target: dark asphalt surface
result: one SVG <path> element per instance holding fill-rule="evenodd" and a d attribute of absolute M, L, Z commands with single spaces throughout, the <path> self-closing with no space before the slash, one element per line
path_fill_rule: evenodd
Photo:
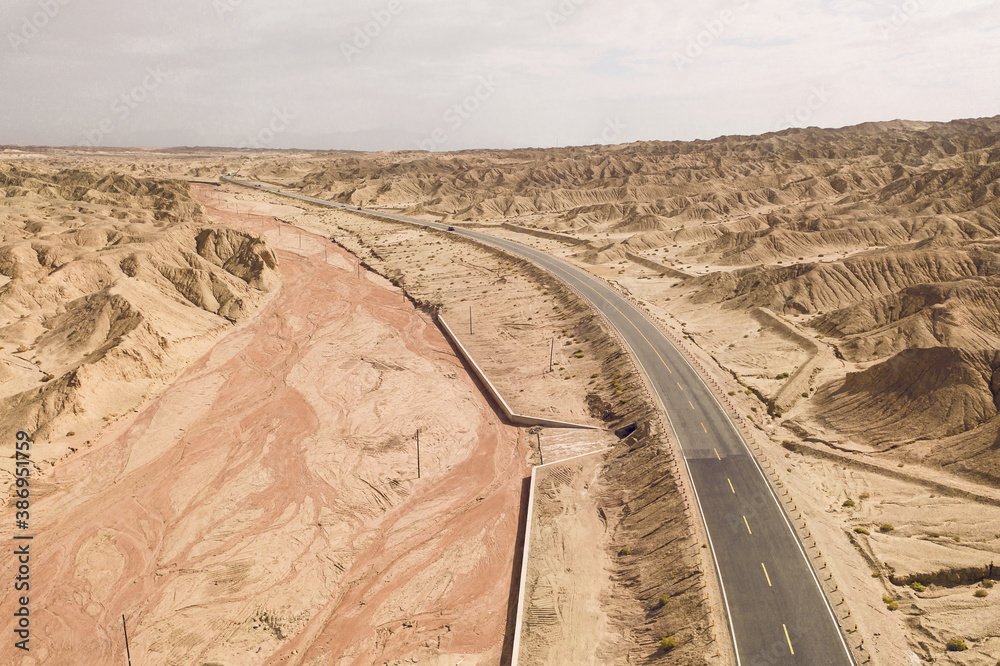
<path fill-rule="evenodd" d="M 718 571 L 739 665 L 752 666 L 795 664 L 805 666 L 835 666 L 855 664 L 808 559 L 808 555 L 790 525 L 769 482 L 722 407 L 696 370 L 653 323 L 621 296 L 592 275 L 525 245 L 458 227 L 452 233 L 486 243 L 539 265 L 575 288 L 611 322 L 634 353 L 663 407 L 676 435 L 691 476 Z M 357 208 L 231 179 L 235 183 L 330 207 L 353 210 Z M 447 232 L 447 226 L 364 209 L 365 213 Z"/>

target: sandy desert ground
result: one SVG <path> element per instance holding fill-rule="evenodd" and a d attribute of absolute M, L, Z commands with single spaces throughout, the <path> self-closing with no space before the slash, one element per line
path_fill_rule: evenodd
<path fill-rule="evenodd" d="M 456 318 L 472 301 L 479 335 L 461 333 L 517 410 L 604 425 L 642 417 L 639 383 L 619 373 L 627 364 L 614 344 L 558 285 L 495 254 L 448 247 L 458 266 L 404 292 L 327 238 L 286 223 L 304 211 L 203 185 L 174 182 L 173 194 L 187 206 L 178 218 L 131 224 L 121 232 L 99 230 L 102 244 L 47 262 L 45 248 L 122 214 L 111 203 L 95 204 L 89 219 L 60 215 L 61 228 L 47 221 L 63 208 L 78 209 L 86 190 L 62 190 L 54 205 L 38 202 L 65 173 L 52 165 L 37 167 L 8 196 L 12 218 L 29 213 L 41 218 L 37 228 L 5 227 L 4 252 L 18 260 L 3 293 L 16 305 L 26 290 L 48 308 L 13 310 L 4 342 L 26 346 L 7 363 L 40 360 L 36 376 L 5 384 L 10 430 L 25 428 L 36 434 L 32 488 L 33 570 L 33 651 L 27 662 L 4 645 L 3 663 L 108 663 L 124 656 L 123 614 L 128 625 L 131 652 L 151 663 L 498 663 L 509 649 L 513 587 L 528 465 L 540 456 L 526 434 L 503 424 L 422 308 Z M 544 430 L 534 436 L 553 457 L 609 448 L 618 440 L 602 429 L 588 434 Z M 78 171 L 72 177 L 112 189 L 139 212 L 159 210 L 160 197 L 132 202 L 136 190 L 170 181 L 135 182 Z M 454 312 L 432 304 L 422 289 L 446 279 L 463 283 L 462 306 Z M 67 284 L 84 293 L 89 283 L 68 278 L 75 271 L 94 281 L 98 295 L 121 299 L 120 314 L 92 295 L 64 301 Z M 623 595 L 608 605 L 622 626 L 642 611 L 639 600 Z M 646 650 L 660 638 L 651 630 L 620 650 Z M 415 479 L 415 435 L 421 429 L 423 478 Z M 421 252 L 442 252 L 438 239 L 405 243 Z M 143 342 L 160 354 L 129 365 Z M 521 362 L 529 340 L 540 356 L 530 369 Z M 611 533 L 604 544 L 585 543 L 596 552 L 615 550 Z M 134 329 L 171 334 L 135 341 Z M 553 338 L 559 343 L 551 373 L 546 362 Z M 31 254 L 40 258 L 32 273 L 19 268 Z M 594 588 L 607 592 L 618 585 L 606 576 Z M 696 654 L 707 647 L 696 638 L 685 647 Z M 237 309 L 231 295 L 243 283 Z M 400 243 L 385 232 L 380 242 Z"/>
<path fill-rule="evenodd" d="M 445 315 L 517 410 L 607 426 L 643 420 L 649 409 L 622 353 L 582 306 L 545 276 L 500 255 L 401 226 L 296 205 L 249 190 L 185 184 L 231 171 L 327 199 L 475 227 L 539 247 L 616 282 L 682 335 L 750 424 L 754 438 L 795 499 L 847 608 L 875 664 L 995 664 L 1000 658 L 1000 606 L 992 586 L 1000 553 L 1000 355 L 997 290 L 1000 278 L 1000 118 L 941 123 L 893 122 L 697 142 L 454 154 L 5 149 L 0 153 L 0 359 L 4 432 L 28 427 L 38 438 L 38 508 L 44 604 L 60 610 L 36 625 L 56 652 L 72 644 L 56 627 L 89 633 L 95 649 L 117 658 L 115 615 L 135 617 L 135 642 L 168 662 L 259 663 L 239 651 L 252 645 L 277 663 L 324 663 L 337 653 L 348 663 L 444 658 L 494 664 L 504 649 L 523 478 L 538 456 L 535 438 L 502 425 L 430 323 L 430 312 Z M 645 625 L 650 607 L 696 561 L 625 563 L 616 554 L 643 521 L 671 522 L 669 493 L 643 517 L 613 517 L 588 565 L 607 574 L 589 621 L 611 661 L 647 658 L 661 634 L 690 635 L 684 651 L 655 657 L 664 663 L 697 663 L 716 651 L 683 609 Z M 650 478 L 640 474 L 660 432 L 634 452 L 610 439 L 571 443 L 566 452 L 607 446 L 595 484 L 607 492 L 640 493 Z M 441 478 L 422 485 L 404 478 L 405 442 L 423 408 L 439 425 Z M 312 414 L 280 429 L 264 418 L 274 396 L 286 393 L 289 407 L 272 418 Z M 455 395 L 447 410 L 412 389 L 425 381 Z M 497 572 L 488 591 L 461 584 L 479 568 Z M 317 374 L 324 351 L 341 359 L 329 386 Z M 448 603 L 409 604 L 416 588 Z M 245 555 L 273 549 L 285 565 Z M 275 589 L 304 590 L 279 605 Z M 968 651 L 944 651 L 950 639 L 962 639 Z M 555 372 L 547 372 L 551 340 L 556 339 Z M 367 517 L 337 528 L 335 515 Z M 397 572 L 428 569 L 409 584 Z M 482 474 L 458 481 L 465 464 Z M 357 299 L 359 284 L 380 296 Z M 457 423 L 465 435 L 443 442 Z M 475 533 L 474 548 L 453 546 Z M 355 255 L 367 266 L 358 283 Z"/>
<path fill-rule="evenodd" d="M 886 663 L 929 658 L 990 663 L 998 657 L 994 630 L 958 620 L 965 614 L 992 618 L 992 597 L 979 580 L 988 576 L 999 545 L 991 520 L 997 481 L 996 278 L 999 218 L 998 119 L 994 118 L 945 124 L 894 122 L 831 130 L 794 130 L 761 137 L 726 137 L 710 142 L 641 144 L 546 151 L 470 152 L 457 155 L 396 154 L 346 156 L 317 162 L 304 179 L 282 159 L 248 159 L 241 173 L 334 200 L 480 228 L 545 249 L 618 282 L 684 334 L 725 381 L 773 461 L 799 497 L 809 498 L 808 520 L 825 552 L 838 552 L 852 607 L 865 616 L 858 628 Z M 842 503 L 872 506 L 871 491 L 860 501 L 828 482 L 826 475 L 846 469 L 872 475 L 876 508 L 908 503 L 928 507 L 944 495 L 953 499 L 939 524 L 881 532 L 878 511 L 864 519 Z M 890 612 L 881 597 L 911 597 L 915 606 Z M 944 653 L 945 642 L 961 636 L 973 648 L 964 653 Z M 931 583 L 931 596 L 905 586 L 916 577 Z M 928 601 L 936 594 L 954 596 L 955 610 Z M 954 531 L 968 534 L 958 542 L 940 537 Z M 933 555 L 921 542 L 935 541 Z M 877 483 L 883 477 L 904 484 Z"/>
<path fill-rule="evenodd" d="M 623 443 L 609 433 L 593 435 L 546 429 L 537 434 L 547 462 L 615 445 L 597 474 L 593 497 L 600 504 L 580 511 L 604 512 L 604 529 L 597 535 L 567 523 L 560 537 L 563 548 L 594 551 L 609 563 L 606 574 L 588 582 L 586 593 L 601 600 L 601 613 L 586 614 L 562 630 L 568 641 L 599 630 L 616 649 L 602 651 L 600 664 L 624 664 L 657 656 L 660 639 L 683 631 L 683 642 L 670 658 L 678 663 L 702 663 L 718 651 L 704 597 L 704 570 L 709 563 L 692 554 L 698 547 L 691 522 L 680 501 L 672 469 L 663 463 L 664 441 L 650 417 L 650 406 L 620 347 L 570 292 L 542 272 L 480 246 L 390 222 L 381 222 L 335 211 L 283 211 L 282 220 L 335 238 L 373 269 L 400 286 L 425 310 L 445 316 L 515 411 L 563 420 L 615 427 L 633 422 L 648 425 Z M 626 543 L 634 545 L 651 530 L 673 548 L 657 549 L 648 538 L 650 556 L 624 559 L 617 554 Z M 234 190 L 250 210 L 267 210 L 276 198 L 259 192 Z M 650 479 L 660 489 L 637 505 L 644 508 L 631 513 L 624 507 L 639 494 Z M 665 594 L 676 594 L 671 611 L 650 616 L 648 610 Z M 564 593 L 550 599 L 557 609 L 590 602 Z M 551 663 L 544 651 L 521 651 L 522 664 Z M 471 334 L 467 327 L 470 307 L 474 318 Z M 532 462 L 544 461 L 533 451 Z M 583 585 L 572 590 L 580 595 Z"/>
<path fill-rule="evenodd" d="M 5 650 L 4 663 L 110 663 L 125 656 L 119 616 L 127 615 L 132 653 L 144 655 L 143 663 L 318 663 L 369 663 L 414 657 L 421 663 L 443 663 L 444 654 L 473 663 L 496 663 L 502 649 L 526 453 L 516 430 L 502 425 L 439 333 L 396 290 L 364 273 L 357 283 L 354 258 L 320 238 L 308 237 L 304 251 L 278 238 L 273 219 L 264 241 L 275 247 L 284 283 L 259 314 L 226 335 L 158 397 L 105 430 L 88 449 L 44 472 L 34 484 L 35 552 L 33 598 L 36 648 L 27 662 Z M 419 427 L 423 438 L 422 477 L 417 481 L 414 436 Z"/>

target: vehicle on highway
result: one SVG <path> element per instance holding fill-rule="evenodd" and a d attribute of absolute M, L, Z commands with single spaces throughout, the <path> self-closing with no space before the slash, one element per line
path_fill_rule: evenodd
<path fill-rule="evenodd" d="M 447 230 L 450 231 L 455 231 L 455 227 L 453 226 L 449 226 Z"/>

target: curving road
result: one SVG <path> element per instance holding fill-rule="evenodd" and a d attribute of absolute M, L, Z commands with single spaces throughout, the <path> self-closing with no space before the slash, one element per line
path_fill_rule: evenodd
<path fill-rule="evenodd" d="M 829 666 L 854 665 L 854 661 L 806 553 L 764 473 L 714 394 L 686 359 L 646 316 L 597 278 L 565 262 L 521 244 L 471 230 L 456 228 L 452 233 L 489 244 L 538 265 L 575 288 L 612 323 L 639 362 L 673 428 L 690 475 L 707 533 L 717 570 L 738 664 L 747 666 L 795 664 L 805 666 Z M 225 177 L 225 181 L 325 206 L 357 211 L 361 209 Z M 446 231 L 448 226 L 365 209 L 363 213 Z"/>

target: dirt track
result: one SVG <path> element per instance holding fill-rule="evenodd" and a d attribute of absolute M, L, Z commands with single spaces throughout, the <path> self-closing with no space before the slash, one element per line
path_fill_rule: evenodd
<path fill-rule="evenodd" d="M 264 220 L 267 238 L 277 245 L 284 286 L 259 315 L 223 339 L 158 398 L 105 432 L 94 445 L 36 480 L 33 489 L 32 656 L 25 660 L 5 641 L 3 664 L 103 664 L 124 662 L 121 615 L 128 620 L 132 656 L 144 664 L 228 663 L 367 664 L 415 659 L 421 663 L 497 663 L 503 644 L 526 455 L 516 429 L 502 425 L 439 332 L 395 291 L 365 274 L 357 281 L 354 258 L 314 237 L 277 236 L 274 220 Z M 413 434 L 421 429 L 422 478 L 417 480 Z M 235 216 L 215 212 L 221 220 L 239 227 Z M 13 574 L 8 560 L 0 574 L 10 581 Z M 9 594 L 0 612 L 13 613 Z M 205 189 L 203 199 L 220 196 Z"/>

